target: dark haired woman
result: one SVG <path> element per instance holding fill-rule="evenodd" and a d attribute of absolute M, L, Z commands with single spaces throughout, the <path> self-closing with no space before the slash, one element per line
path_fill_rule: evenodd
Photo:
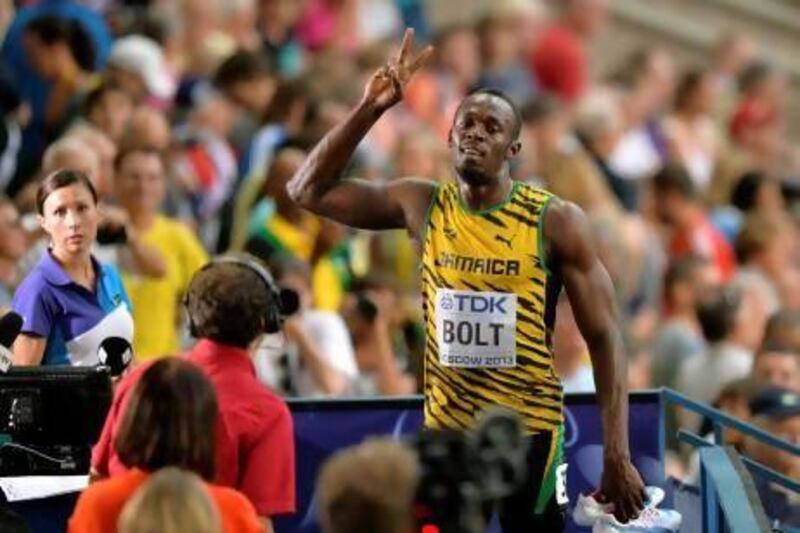
<path fill-rule="evenodd" d="M 148 479 L 154 473 L 163 468 L 173 466 L 195 473 L 208 482 L 213 479 L 215 470 L 215 447 L 218 410 L 216 395 L 211 384 L 198 367 L 179 358 L 168 358 L 156 362 L 146 370 L 134 388 L 115 439 L 119 457 L 131 470 L 117 476 L 91 485 L 80 497 L 69 523 L 68 533 L 110 533 L 116 531 L 119 518 L 125 504 Z M 251 503 L 241 494 L 233 489 L 207 483 L 206 488 L 216 505 L 226 533 L 255 533 L 265 531 Z"/>
<path fill-rule="evenodd" d="M 50 246 L 33 270 L 20 285 L 15 293 L 12 309 L 23 317 L 22 332 L 14 344 L 13 353 L 14 365 L 93 365 L 99 363 L 98 350 L 103 340 L 110 337 L 119 337 L 131 342 L 133 338 L 133 323 L 130 303 L 117 270 L 96 260 L 91 252 L 97 234 L 99 215 L 97 205 L 97 194 L 87 175 L 76 171 L 63 170 L 52 173 L 43 179 L 37 192 L 37 206 L 39 222 L 50 239 Z"/>
<path fill-rule="evenodd" d="M 36 73 L 50 85 L 49 96 L 44 110 L 43 123 L 46 138 L 50 140 L 56 139 L 79 111 L 79 104 L 86 89 L 94 65 L 95 51 L 88 35 L 77 21 L 55 16 L 47 15 L 33 19 L 25 28 L 23 38 L 23 46 L 27 60 Z"/>

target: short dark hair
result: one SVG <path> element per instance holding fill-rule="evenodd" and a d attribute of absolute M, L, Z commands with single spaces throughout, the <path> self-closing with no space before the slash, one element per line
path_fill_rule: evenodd
<path fill-rule="evenodd" d="M 522 118 L 518 107 L 511 97 L 506 93 L 500 89 L 488 87 L 489 88 L 478 88 L 471 91 L 466 96 L 459 104 L 454 116 L 457 116 L 466 101 L 474 97 L 484 95 L 495 97 L 504 101 L 509 106 L 512 111 L 514 119 L 512 130 L 513 140 L 518 139 L 522 125 Z"/>
<path fill-rule="evenodd" d="M 755 60 L 745 67 L 738 78 L 738 88 L 741 93 L 748 93 L 767 80 L 770 76 L 774 75 L 776 71 L 774 67 L 770 62 L 763 60 Z"/>
<path fill-rule="evenodd" d="M 65 43 L 69 48 L 77 64 L 85 71 L 93 71 L 95 66 L 96 52 L 93 44 L 87 32 L 78 20 L 52 15 L 42 15 L 31 20 L 24 28 L 24 32 L 34 35 L 44 43 L 48 45 L 59 43 Z"/>
<path fill-rule="evenodd" d="M 184 300 L 193 335 L 200 338 L 207 338 L 226 345 L 246 348 L 260 335 L 265 331 L 270 310 L 279 305 L 259 275 L 248 267 L 233 263 L 210 263 L 195 274 L 191 281 Z"/>
<path fill-rule="evenodd" d="M 95 188 L 88 176 L 84 173 L 76 170 L 63 169 L 54 172 L 44 177 L 39 184 L 36 195 L 36 205 L 38 214 L 43 216 L 44 212 L 43 207 L 48 196 L 57 190 L 63 188 L 76 184 L 82 185 L 90 192 L 95 204 L 98 202 L 98 196 Z"/>
<path fill-rule="evenodd" d="M 756 206 L 759 190 L 767 181 L 766 175 L 758 171 L 748 171 L 741 176 L 736 183 L 731 194 L 731 204 L 741 211 L 746 212 L 751 210 Z"/>
<path fill-rule="evenodd" d="M 685 167 L 675 162 L 671 162 L 666 165 L 657 172 L 653 177 L 652 183 L 654 190 L 660 193 L 674 192 L 687 199 L 695 199 L 697 196 L 697 190 L 690 176 Z"/>
<path fill-rule="evenodd" d="M 674 107 L 679 110 L 683 109 L 689 102 L 692 96 L 701 86 L 708 73 L 701 69 L 691 69 L 683 74 L 680 79 L 675 90 Z"/>
<path fill-rule="evenodd" d="M 167 466 L 174 466 L 194 472 L 210 482 L 215 476 L 216 426 L 218 414 L 218 406 L 214 388 L 200 369 L 188 361 L 174 357 L 168 357 L 152 364 L 142 375 L 132 392 L 121 422 L 115 441 L 115 448 L 122 463 L 128 467 L 153 472 Z"/>
<path fill-rule="evenodd" d="M 764 340 L 764 344 L 775 349 L 779 347 L 789 351 L 800 352 L 800 311 L 790 310 L 780 310 L 769 317 L 765 329 Z"/>
<path fill-rule="evenodd" d="M 214 75 L 213 80 L 214 85 L 218 88 L 224 90 L 239 82 L 247 82 L 274 75 L 273 69 L 268 57 L 262 53 L 254 52 L 243 50 L 238 50 L 226 59 L 217 69 Z"/>
<path fill-rule="evenodd" d="M 732 286 L 726 286 L 712 291 L 700 300 L 697 305 L 697 316 L 704 336 L 708 342 L 713 343 L 718 342 L 726 338 L 734 328 L 736 320 L 742 301 L 741 291 Z"/>

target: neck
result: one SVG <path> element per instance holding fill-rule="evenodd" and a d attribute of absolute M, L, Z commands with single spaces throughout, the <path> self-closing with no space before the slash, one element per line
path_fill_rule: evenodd
<path fill-rule="evenodd" d="M 472 210 L 484 210 L 501 204 L 508 196 L 513 184 L 509 176 L 506 173 L 495 182 L 483 184 L 470 184 L 461 178 L 458 183 L 460 195 L 464 203 Z"/>
<path fill-rule="evenodd" d="M 157 214 L 153 212 L 141 211 L 135 211 L 129 210 L 128 212 L 130 216 L 131 221 L 134 227 L 139 230 L 146 230 L 150 228 L 154 222 L 156 218 Z"/>
<path fill-rule="evenodd" d="M 53 248 L 51 252 L 53 256 L 69 275 L 73 278 L 77 278 L 82 279 L 91 275 L 92 269 L 91 255 L 89 251 L 78 253 L 80 254 L 72 254 L 65 251 Z"/>

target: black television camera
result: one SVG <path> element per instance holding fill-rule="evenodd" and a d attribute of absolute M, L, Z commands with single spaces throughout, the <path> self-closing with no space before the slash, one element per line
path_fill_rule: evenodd
<path fill-rule="evenodd" d="M 423 432 L 415 442 L 420 466 L 420 478 L 416 504 L 417 518 L 421 525 L 428 523 L 435 524 L 441 533 L 482 533 L 486 531 L 487 521 L 493 508 L 503 498 L 509 495 L 525 481 L 526 471 L 526 460 L 529 444 L 522 431 L 522 426 L 516 414 L 505 409 L 495 408 L 482 414 L 473 429 L 466 432 L 449 431 Z"/>

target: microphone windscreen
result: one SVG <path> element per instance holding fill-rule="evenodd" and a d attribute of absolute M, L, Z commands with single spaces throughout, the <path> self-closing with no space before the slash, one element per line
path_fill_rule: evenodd
<path fill-rule="evenodd" d="M 12 311 L 4 315 L 0 320 L 0 345 L 10 349 L 14 342 L 21 331 L 23 324 L 22 316 Z"/>
<path fill-rule="evenodd" d="M 109 367 L 112 376 L 120 376 L 130 364 L 133 357 L 132 346 L 126 339 L 119 337 L 110 337 L 103 340 L 100 345 L 98 352 L 98 357 L 101 364 Z"/>

